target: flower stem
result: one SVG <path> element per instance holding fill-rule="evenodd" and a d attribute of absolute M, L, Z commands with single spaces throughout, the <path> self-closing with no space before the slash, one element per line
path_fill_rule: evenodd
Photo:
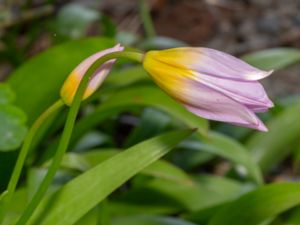
<path fill-rule="evenodd" d="M 155 37 L 155 30 L 152 21 L 151 16 L 150 14 L 148 5 L 147 5 L 145 0 L 139 0 L 139 9 L 140 17 L 144 27 L 147 38 L 151 38 Z"/>
<path fill-rule="evenodd" d="M 136 52 L 125 52 L 116 52 L 110 53 L 100 58 L 90 67 L 85 75 L 81 81 L 77 90 L 73 101 L 70 108 L 61 138 L 59 144 L 58 148 L 51 164 L 45 177 L 39 187 L 37 191 L 21 216 L 16 225 L 24 225 L 30 218 L 32 214 L 44 196 L 56 173 L 60 166 L 61 161 L 68 147 L 76 119 L 84 92 L 91 77 L 95 70 L 99 68 L 102 64 L 109 60 L 117 58 L 126 58 L 140 62 L 142 62 L 143 54 Z"/>
<path fill-rule="evenodd" d="M 27 134 L 19 154 L 13 171 L 9 182 L 7 190 L 7 194 L 4 196 L 2 208 L 0 214 L 0 224 L 1 224 L 4 218 L 5 212 L 7 208 L 11 201 L 11 199 L 15 191 L 21 172 L 27 155 L 30 149 L 34 137 L 41 126 L 46 120 L 46 119 L 59 109 L 59 108 L 63 106 L 63 102 L 60 100 L 58 100 L 46 110 L 41 114 L 31 127 Z"/>

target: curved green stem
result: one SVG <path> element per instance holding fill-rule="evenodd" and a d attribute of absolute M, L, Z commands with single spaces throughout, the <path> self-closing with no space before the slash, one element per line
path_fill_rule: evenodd
<path fill-rule="evenodd" d="M 149 6 L 147 5 L 145 0 L 139 0 L 139 8 L 140 18 L 143 24 L 145 32 L 147 38 L 151 38 L 155 37 L 155 30 L 152 21 L 151 16 L 149 10 Z"/>
<path fill-rule="evenodd" d="M 37 191 L 21 216 L 16 225 L 24 225 L 30 218 L 32 214 L 42 199 L 45 194 L 55 175 L 60 166 L 63 157 L 68 147 L 74 126 L 76 118 L 78 113 L 83 95 L 88 83 L 94 72 L 97 69 L 104 63 L 109 60 L 117 58 L 126 58 L 140 62 L 142 62 L 143 54 L 136 52 L 116 52 L 110 53 L 100 58 L 90 67 L 80 83 L 70 108 L 59 144 L 58 148 L 52 162 L 46 175 L 39 187 Z"/>
<path fill-rule="evenodd" d="M 5 212 L 7 207 L 10 202 L 16 188 L 21 172 L 27 155 L 35 135 L 41 126 L 50 115 L 51 115 L 64 105 L 64 103 L 60 100 L 58 100 L 46 110 L 41 114 L 31 127 L 27 134 L 19 154 L 13 171 L 8 185 L 7 192 L 7 193 L 4 198 L 4 203 L 2 207 L 3 207 L 0 215 L 0 224 L 1 224 L 4 218 Z"/>

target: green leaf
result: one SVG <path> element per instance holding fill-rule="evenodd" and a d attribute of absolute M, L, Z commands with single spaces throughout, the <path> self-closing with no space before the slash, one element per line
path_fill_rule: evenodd
<path fill-rule="evenodd" d="M 15 98 L 15 94 L 9 85 L 5 83 L 0 83 L 0 104 L 7 104 L 12 102 Z"/>
<path fill-rule="evenodd" d="M 170 181 L 157 179 L 150 182 L 147 187 L 163 193 L 168 196 L 172 196 L 172 198 L 183 205 L 189 211 L 196 211 L 201 210 L 227 202 L 232 200 L 238 197 L 242 194 L 249 190 L 251 187 L 242 185 L 238 182 L 225 178 L 214 176 L 207 176 L 203 175 L 201 176 L 195 177 L 194 182 L 197 185 L 180 184 L 176 184 Z"/>
<path fill-rule="evenodd" d="M 92 113 L 80 120 L 74 131 L 74 139 L 76 140 L 80 135 L 98 124 L 105 119 L 123 111 L 132 109 L 133 106 L 152 106 L 168 113 L 190 127 L 197 127 L 199 132 L 204 135 L 203 141 L 200 145 L 202 150 L 222 156 L 234 162 L 243 166 L 247 169 L 248 173 L 257 183 L 261 183 L 262 180 L 259 168 L 253 161 L 247 149 L 232 139 L 228 138 L 225 136 L 215 133 L 207 134 L 207 121 L 198 117 L 184 109 L 181 105 L 170 98 L 157 88 L 149 86 L 143 86 L 141 87 L 130 87 L 122 90 L 110 96 Z"/>
<path fill-rule="evenodd" d="M 0 130 L 0 151 L 9 151 L 14 150 L 20 146 L 27 132 L 27 128 L 25 125 L 26 120 L 26 116 L 23 111 L 16 107 L 11 105 L 1 105 L 0 103 L 0 125 L 1 123 Z"/>
<path fill-rule="evenodd" d="M 157 178 L 145 183 L 144 185 L 132 188 L 115 199 L 114 201 L 132 206 L 135 205 L 144 208 L 150 205 L 155 205 L 158 207 L 168 207 L 172 206 L 181 211 L 183 210 L 195 212 L 231 201 L 248 191 L 254 187 L 247 185 L 243 185 L 240 183 L 230 179 L 216 176 L 207 176 L 203 175 L 194 178 L 192 183 L 180 183 L 176 181 Z"/>
<path fill-rule="evenodd" d="M 233 139 L 221 134 L 213 132 L 209 132 L 208 138 L 204 138 L 202 143 L 199 143 L 199 149 L 205 151 L 222 156 L 241 166 L 245 168 L 249 175 L 256 183 L 261 184 L 263 180 L 259 166 L 255 162 L 251 155 L 245 147 Z"/>
<path fill-rule="evenodd" d="M 284 224 L 287 225 L 285 224 L 292 225 L 298 225 L 300 220 L 300 208 L 299 206 L 294 209 L 290 211 L 292 212 L 288 215 L 288 217 L 285 222 Z"/>
<path fill-rule="evenodd" d="M 4 83 L 0 83 L 0 125 L 1 123 L 0 130 L 0 151 L 10 151 L 14 150 L 19 147 L 23 140 L 27 131 L 27 127 L 25 125 L 26 120 L 26 116 L 22 110 L 16 107 L 11 104 L 15 97 L 15 94 L 8 84 Z"/>
<path fill-rule="evenodd" d="M 84 171 L 101 163 L 110 158 L 121 152 L 116 149 L 101 149 L 89 151 L 85 153 L 80 154 L 72 153 L 68 153 L 65 155 L 61 164 L 62 167 L 70 169 L 74 169 Z M 142 174 L 169 180 L 180 183 L 191 184 L 193 183 L 192 179 L 182 170 L 179 168 L 166 161 L 158 160 L 141 171 L 139 172 Z M 46 166 L 50 163 L 48 163 L 44 166 Z"/>
<path fill-rule="evenodd" d="M 4 198 L 7 194 L 7 191 L 5 191 L 1 193 L 0 196 L 0 204 Z"/>
<path fill-rule="evenodd" d="M 110 37 L 112 38 L 116 36 L 117 32 L 117 26 L 115 21 L 109 16 L 105 15 L 101 15 L 101 19 L 100 17 L 101 23 L 101 27 L 102 35 L 106 37 Z M 117 38 L 116 40 L 123 45 L 123 43 L 119 42 Z"/>
<path fill-rule="evenodd" d="M 251 150 L 251 153 L 253 157 L 259 164 L 263 172 L 265 172 L 270 169 L 275 165 L 286 157 L 293 149 L 293 144 L 299 143 L 300 129 L 300 122 L 299 117 L 300 107 L 300 103 L 298 103 L 289 107 L 277 116 L 270 120 L 267 124 L 268 130 L 270 131 L 266 133 L 258 132 L 251 136 L 246 144 L 247 148 Z"/>
<path fill-rule="evenodd" d="M 282 69 L 296 63 L 300 63 L 300 52 L 298 49 L 288 48 L 274 48 L 253 53 L 243 56 L 243 59 L 250 64 L 261 69 L 270 70 L 275 70 Z"/>
<path fill-rule="evenodd" d="M 133 66 L 123 70 L 112 71 L 111 73 L 106 79 L 103 84 L 103 87 L 101 87 L 101 95 L 102 93 L 104 88 L 112 86 L 116 88 L 117 87 L 119 88 L 139 81 L 146 80 L 150 80 L 150 78 L 147 73 L 141 65 L 137 65 L 139 66 Z"/>
<path fill-rule="evenodd" d="M 51 206 L 43 216 L 43 221 L 39 221 L 39 225 L 50 225 L 54 224 L 59 225 L 61 224 L 66 225 L 72 224 L 94 207 L 116 189 L 125 182 L 137 173 L 167 153 L 181 141 L 192 133 L 191 129 L 182 131 L 169 132 L 158 137 L 150 139 L 134 146 L 129 149 L 98 165 L 74 179 L 63 187 L 53 198 L 54 202 L 51 202 Z"/>
<path fill-rule="evenodd" d="M 5 198 L 5 196 L 7 196 L 8 191 L 6 190 L 0 194 L 0 210 L 2 210 L 4 206 L 4 203 L 3 205 Z"/>
<path fill-rule="evenodd" d="M 89 8 L 83 5 L 74 3 L 64 5 L 58 12 L 57 19 L 57 26 L 56 26 L 59 33 L 59 34 L 67 36 L 74 39 L 82 38 L 86 33 L 88 26 L 93 22 L 94 22 L 100 18 L 100 16 L 99 11 L 95 9 Z"/>
<path fill-rule="evenodd" d="M 78 152 L 82 152 L 89 149 L 92 149 L 104 144 L 108 144 L 112 145 L 113 141 L 112 142 L 112 137 L 108 135 L 101 132 L 95 131 L 91 131 L 87 133 L 79 140 L 78 141 L 72 150 L 73 151 Z"/>
<path fill-rule="evenodd" d="M 182 106 L 177 102 L 172 99 L 164 93 L 157 87 L 145 86 L 140 86 L 138 87 L 125 89 L 116 93 L 109 98 L 98 107 L 98 110 L 113 108 L 124 106 L 135 106 L 133 105 L 142 106 L 149 106 L 157 108 L 166 112 L 175 118 L 180 120 L 188 126 L 192 128 L 197 128 L 200 133 L 205 135 L 208 127 L 208 122 L 204 119 L 197 116 L 193 114 L 188 111 Z"/>
<path fill-rule="evenodd" d="M 138 40 L 138 38 L 139 38 L 137 34 L 132 32 L 120 31 L 122 32 L 118 32 L 115 37 L 117 41 L 123 45 L 127 46 L 131 46 L 135 44 Z"/>
<path fill-rule="evenodd" d="M 90 166 L 91 167 L 93 167 L 97 165 L 114 156 L 120 152 L 120 150 L 119 149 L 115 149 L 111 148 L 113 149 L 97 149 L 93 150 L 80 154 L 78 154 L 78 157 L 80 157 L 84 159 Z"/>
<path fill-rule="evenodd" d="M 6 152 L 1 151 L 0 154 L 0 190 L 2 191 L 6 189 L 15 163 L 16 158 L 18 154 L 18 151 L 4 151 Z M 1 208 L 0 206 L 0 210 L 1 212 Z"/>
<path fill-rule="evenodd" d="M 230 204 L 231 201 L 227 201 L 227 202 L 219 204 L 213 205 L 215 206 L 205 208 L 198 211 L 189 213 L 184 215 L 184 218 L 189 221 L 193 222 L 197 224 L 208 224 L 211 219 L 216 213 L 218 211 L 223 207 L 229 204 Z"/>
<path fill-rule="evenodd" d="M 12 198 L 11 204 L 8 206 L 8 210 L 3 224 L 15 224 L 18 218 L 22 213 L 24 209 L 27 204 L 28 200 L 28 196 L 27 189 L 23 187 L 16 190 Z"/>
<path fill-rule="evenodd" d="M 96 52 L 109 47 L 113 46 L 114 42 L 110 39 L 98 38 L 91 38 L 89 39 L 69 42 L 49 49 L 29 60 L 10 75 L 8 81 L 12 88 L 16 93 L 16 105 L 22 108 L 28 116 L 29 125 L 50 105 L 59 98 L 59 91 L 64 81 L 69 74 L 83 59 Z"/>
<path fill-rule="evenodd" d="M 147 167 L 143 170 L 140 172 L 143 174 L 152 176 L 158 178 L 175 182 L 175 183 L 179 183 L 189 185 L 193 185 L 194 183 L 193 181 L 184 171 L 168 162 L 167 161 L 159 160 Z"/>
<path fill-rule="evenodd" d="M 91 168 L 91 166 L 89 162 L 83 157 L 79 154 L 78 154 L 70 152 L 66 154 L 65 154 L 61 163 L 61 167 L 63 168 L 75 170 L 81 171 L 85 171 Z M 49 167 L 52 161 L 53 160 L 50 160 L 43 165 L 43 167 Z"/>
<path fill-rule="evenodd" d="M 180 184 L 192 186 L 194 182 L 184 171 L 168 162 L 162 160 L 158 160 L 144 169 L 140 171 L 140 175 L 141 174 L 174 182 L 174 185 Z M 78 154 L 70 153 L 66 154 L 67 157 L 63 159 L 62 163 L 62 167 L 69 169 L 82 169 L 78 168 L 77 161 L 80 164 L 88 165 L 89 168 L 93 167 L 118 154 L 121 150 L 113 149 L 98 149 Z M 169 212 L 178 212 L 178 209 L 174 208 L 174 204 L 166 205 L 162 205 L 160 202 L 160 205 L 149 205 L 127 204 L 126 202 L 110 201 L 109 204 L 109 210 L 110 214 L 114 214 L 119 215 L 123 213 L 127 214 L 138 213 L 142 212 L 143 213 L 147 212 L 153 214 Z M 73 161 L 68 161 L 69 155 L 72 155 Z M 144 176 L 141 178 L 145 178 Z"/>
<path fill-rule="evenodd" d="M 196 225 L 190 222 L 186 221 L 185 221 L 181 219 L 168 217 L 144 215 L 139 215 L 137 216 L 129 216 L 119 217 L 113 218 L 112 223 L 110 224 L 115 225 Z"/>
<path fill-rule="evenodd" d="M 102 221 L 101 221 L 103 218 L 101 214 L 100 215 L 101 211 L 99 209 L 100 207 L 98 206 L 96 207 L 90 211 L 74 224 L 75 225 L 97 225 L 108 224 L 106 223 L 102 223 Z"/>
<path fill-rule="evenodd" d="M 91 113 L 87 116 L 81 119 L 78 123 L 74 130 L 73 138 L 73 142 L 79 139 L 82 134 L 83 134 L 104 120 L 112 116 L 127 110 L 131 110 L 135 107 L 153 107 L 163 111 L 174 117 L 174 118 L 183 123 L 189 127 L 198 129 L 197 131 L 203 135 L 206 135 L 208 127 L 208 121 L 195 115 L 186 110 L 185 108 L 165 94 L 158 88 L 151 86 L 139 86 L 137 87 L 130 87 L 116 92 L 109 97 Z"/>
<path fill-rule="evenodd" d="M 165 49 L 170 48 L 183 47 L 187 46 L 187 43 L 183 42 L 183 41 L 172 38 L 166 37 L 160 36 L 162 37 L 156 37 L 147 39 L 140 43 L 139 46 L 140 48 L 148 50 L 157 49 Z"/>
<path fill-rule="evenodd" d="M 125 148 L 133 145 L 146 139 L 150 138 L 163 132 L 167 127 L 170 123 L 171 119 L 168 115 L 162 112 L 152 108 L 146 108 L 143 112 L 142 116 L 140 117 L 139 122 L 137 125 L 129 135 L 124 145 Z"/>
<path fill-rule="evenodd" d="M 198 168 L 203 164 L 207 163 L 211 160 L 216 157 L 216 154 L 212 154 L 206 151 L 199 151 L 201 144 L 198 137 L 194 138 L 190 138 L 182 142 L 176 149 L 176 151 L 174 151 L 168 155 L 172 162 L 177 165 L 184 169 L 184 170 L 191 171 Z"/>
<path fill-rule="evenodd" d="M 162 215 L 166 215 L 177 214 L 183 210 L 183 207 L 173 200 L 163 195 L 160 195 L 154 192 L 149 191 L 147 192 L 137 193 L 136 198 L 142 199 L 141 201 L 135 202 L 120 201 L 110 200 L 109 204 L 108 205 L 108 210 L 112 216 L 137 215 L 141 214 Z M 147 202 L 143 205 L 143 199 L 141 198 L 146 198 L 144 194 L 148 195 L 148 198 L 154 198 L 154 202 Z M 159 200 L 160 201 L 155 201 L 155 200 Z"/>
<path fill-rule="evenodd" d="M 244 195 L 218 212 L 216 214 L 212 219 L 208 225 L 257 225 L 271 218 L 272 218 L 285 211 L 300 204 L 300 184 L 294 183 L 282 183 L 280 184 L 274 184 L 265 186 L 258 189 L 249 193 Z"/>

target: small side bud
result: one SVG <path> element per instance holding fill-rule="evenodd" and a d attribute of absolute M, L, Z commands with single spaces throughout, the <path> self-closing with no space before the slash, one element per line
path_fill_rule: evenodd
<path fill-rule="evenodd" d="M 96 53 L 92 55 L 84 60 L 73 70 L 65 81 L 60 91 L 60 95 L 62 99 L 66 105 L 71 105 L 73 101 L 76 92 L 82 79 L 88 70 L 96 60 L 110 53 L 123 51 L 125 48 L 118 44 L 112 48 L 106 49 L 102 51 Z M 92 76 L 84 93 L 82 100 L 86 99 L 94 93 L 102 83 L 110 71 L 112 67 L 116 60 L 117 59 L 113 59 L 108 61 L 103 64 L 96 70 Z"/>

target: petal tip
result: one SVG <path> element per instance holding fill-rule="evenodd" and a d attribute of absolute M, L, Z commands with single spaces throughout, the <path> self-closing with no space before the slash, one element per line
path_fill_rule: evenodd
<path fill-rule="evenodd" d="M 263 122 L 259 119 L 258 119 L 256 124 L 251 128 L 253 128 L 259 131 L 264 132 L 268 132 L 268 129 Z"/>
<path fill-rule="evenodd" d="M 274 103 L 269 99 L 267 99 L 262 103 L 264 104 L 263 107 L 266 108 L 267 111 L 268 109 L 274 107 Z"/>
<path fill-rule="evenodd" d="M 274 71 L 275 70 L 271 70 L 267 71 L 263 71 L 264 75 L 263 77 L 267 77 L 273 73 Z"/>
<path fill-rule="evenodd" d="M 273 70 L 266 71 L 260 70 L 258 71 L 253 71 L 248 73 L 246 77 L 247 77 L 247 79 L 252 81 L 259 80 L 260 80 L 269 76 L 275 71 Z"/>
<path fill-rule="evenodd" d="M 268 128 L 263 124 L 261 126 L 260 124 L 257 128 L 257 130 L 264 132 L 268 132 Z"/>
<path fill-rule="evenodd" d="M 270 108 L 274 107 L 274 103 L 271 101 L 269 101 L 267 105 L 268 108 Z"/>

